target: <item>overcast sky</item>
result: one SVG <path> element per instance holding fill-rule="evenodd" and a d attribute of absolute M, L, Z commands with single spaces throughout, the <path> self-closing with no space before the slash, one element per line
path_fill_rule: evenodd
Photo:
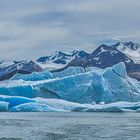
<path fill-rule="evenodd" d="M 0 60 L 7 59 L 11 60 L 16 59 L 33 59 L 37 58 L 41 56 L 50 54 L 58 50 L 70 51 L 74 49 L 79 50 L 83 49 L 87 51 L 91 51 L 95 49 L 99 44 L 112 42 L 117 41 L 131 41 L 140 42 L 140 0 L 0 0 Z"/>

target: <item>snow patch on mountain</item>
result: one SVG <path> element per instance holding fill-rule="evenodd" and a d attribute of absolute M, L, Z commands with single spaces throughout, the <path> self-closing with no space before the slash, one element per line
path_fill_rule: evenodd
<path fill-rule="evenodd" d="M 74 50 L 74 51 L 68 53 L 66 52 L 56 51 L 53 55 L 49 56 L 40 57 L 37 61 L 38 64 L 44 69 L 52 70 L 59 69 L 65 66 L 72 60 L 76 57 L 86 58 L 84 57 L 88 56 L 88 53 L 87 53 L 83 51 L 78 51 Z"/>
<path fill-rule="evenodd" d="M 120 43 L 117 45 L 117 49 L 121 52 L 125 54 L 136 63 L 139 64 L 140 64 L 140 45 L 137 43 L 127 42 L 125 43 Z"/>

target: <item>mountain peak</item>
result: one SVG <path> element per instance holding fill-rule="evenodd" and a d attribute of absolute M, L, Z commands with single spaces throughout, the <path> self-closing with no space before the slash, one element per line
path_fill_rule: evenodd
<path fill-rule="evenodd" d="M 140 44 L 139 43 L 129 42 L 125 42 L 124 45 L 132 49 L 133 50 L 138 50 L 136 49 L 140 48 Z"/>
<path fill-rule="evenodd" d="M 122 45 L 124 49 L 127 48 L 132 49 L 130 50 L 135 50 L 140 49 L 140 44 L 135 42 L 130 42 L 132 41 L 128 42 L 119 42 L 112 46 L 117 47 L 122 47 Z"/>

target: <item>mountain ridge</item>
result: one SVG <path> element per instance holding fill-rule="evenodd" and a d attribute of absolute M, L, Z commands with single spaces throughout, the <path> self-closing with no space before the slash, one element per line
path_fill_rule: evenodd
<path fill-rule="evenodd" d="M 140 63 L 136 63 L 134 60 L 136 59 L 133 59 L 127 55 L 128 53 L 127 54 L 121 50 L 121 52 L 118 48 L 122 47 L 122 43 L 124 46 L 124 50 L 128 48 L 132 48 L 130 49 L 136 51 L 138 50 L 139 55 L 140 54 L 139 49 L 140 49 L 140 45 L 131 42 L 127 42 L 123 43 L 119 42 L 119 43 L 109 46 L 105 44 L 100 45 L 98 48 L 86 57 L 84 58 L 76 58 L 76 57 L 64 67 L 56 71 L 62 71 L 67 68 L 71 66 L 81 66 L 85 68 L 88 67 L 95 67 L 104 68 L 113 66 L 115 64 L 122 62 L 124 62 L 126 66 L 128 74 L 132 77 L 137 79 L 140 80 Z M 51 71 L 54 72 L 56 72 L 55 71 Z M 131 45 L 133 46 L 130 46 Z M 140 60 L 140 57 L 139 58 Z"/>
<path fill-rule="evenodd" d="M 8 79 L 9 78 L 13 76 L 14 74 L 19 73 L 23 74 L 26 73 L 30 73 L 38 71 L 43 71 L 41 70 L 47 69 L 52 72 L 61 71 L 62 71 L 71 66 L 80 66 L 84 68 L 91 67 L 96 67 L 104 69 L 102 68 L 110 67 L 117 63 L 124 62 L 126 66 L 128 74 L 132 77 L 137 79 L 140 80 L 140 44 L 131 42 L 119 42 L 113 45 L 109 45 L 103 44 L 96 48 L 92 53 L 88 53 L 83 50 L 80 51 L 74 50 L 73 51 L 68 53 L 59 51 L 56 51 L 53 55 L 40 57 L 40 58 L 35 61 L 30 60 L 20 61 L 7 62 L 1 61 L 0 64 L 0 80 Z"/>

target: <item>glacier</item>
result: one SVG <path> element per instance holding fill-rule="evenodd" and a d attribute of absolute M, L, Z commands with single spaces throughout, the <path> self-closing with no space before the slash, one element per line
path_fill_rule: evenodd
<path fill-rule="evenodd" d="M 140 103 L 140 82 L 128 76 L 127 75 L 125 64 L 122 62 L 111 67 L 105 68 L 107 69 L 102 69 L 91 67 L 85 69 L 81 67 L 71 67 L 61 72 L 52 73 L 46 70 L 46 71 L 36 73 L 21 75 L 23 74 L 18 74 L 13 77 L 9 80 L 7 80 L 0 82 L 0 101 L 8 104 L 8 110 L 11 111 L 55 111 L 53 110 L 60 111 L 74 111 L 97 112 L 121 112 L 129 110 L 133 111 L 134 110 L 138 111 Z M 119 105 L 121 101 L 123 105 Z"/>

